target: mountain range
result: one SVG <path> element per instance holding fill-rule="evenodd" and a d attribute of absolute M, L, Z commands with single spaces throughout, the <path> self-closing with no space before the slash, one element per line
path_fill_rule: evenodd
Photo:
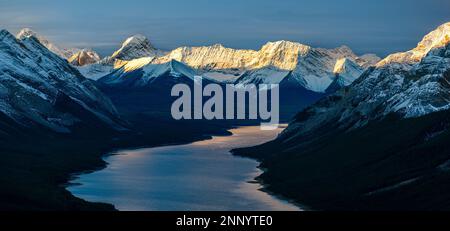
<path fill-rule="evenodd" d="M 367 68 L 376 64 L 380 59 L 376 55 L 370 54 L 358 56 L 347 46 L 343 46 L 333 49 L 315 48 L 295 42 L 285 41 L 270 42 L 266 44 L 258 51 L 227 48 L 219 44 L 199 47 L 180 47 L 171 51 L 165 51 L 155 48 L 145 36 L 136 35 L 126 39 L 117 51 L 95 63 L 77 67 L 84 76 L 96 81 L 98 86 L 111 97 L 119 109 L 123 106 L 127 107 L 139 101 L 151 101 L 160 100 L 166 104 L 157 103 L 157 109 L 152 106 L 139 103 L 140 107 L 139 111 L 146 110 L 161 110 L 161 105 L 165 105 L 165 111 L 170 111 L 170 87 L 177 83 L 177 80 L 192 80 L 194 75 L 202 76 L 204 80 L 224 84 L 237 84 L 241 85 L 256 84 L 277 84 L 281 87 L 280 104 L 280 113 L 283 121 L 289 120 L 295 113 L 326 95 L 351 84 Z M 165 85 L 165 90 L 149 91 L 148 88 L 161 88 Z M 122 102 L 125 97 L 129 100 Z"/>
<path fill-rule="evenodd" d="M 450 150 L 447 146 L 450 135 L 450 44 L 450 23 L 445 23 L 428 34 L 411 50 L 390 55 L 382 60 L 373 54 L 359 56 L 346 46 L 330 49 L 316 48 L 290 41 L 269 42 L 257 50 L 248 50 L 227 48 L 219 44 L 199 47 L 181 47 L 167 52 L 154 47 L 145 36 L 136 35 L 126 39 L 112 55 L 101 58 L 93 49 L 61 48 L 29 29 L 24 29 L 14 36 L 5 30 L 0 30 L 0 151 L 5 157 L 0 169 L 26 175 L 17 185 L 9 184 L 0 193 L 0 198 L 12 198 L 13 207 L 28 199 L 38 208 L 46 193 L 29 196 L 23 189 L 45 181 L 49 189 L 60 192 L 49 208 L 64 206 L 79 208 L 80 203 L 60 190 L 59 185 L 67 180 L 68 175 L 82 166 L 101 167 L 99 155 L 90 155 L 94 146 L 96 151 L 104 151 L 109 144 L 157 145 L 203 138 L 208 134 L 224 134 L 224 130 L 239 123 L 208 121 L 175 121 L 170 118 L 171 87 L 178 83 L 193 84 L 194 75 L 201 75 L 205 82 L 243 84 L 280 84 L 281 110 L 289 125 L 274 141 L 254 147 L 233 150 L 234 154 L 260 159 L 262 168 L 267 169 L 260 178 L 269 189 L 314 209 L 376 209 L 450 209 L 450 199 L 448 193 Z M 17 162 L 16 154 L 31 166 Z M 50 176 L 51 170 L 59 173 L 57 177 Z M 38 171 L 44 165 L 50 170 Z M 66 199 L 72 201 L 70 206 L 65 204 Z M 45 147 L 38 147 L 43 142 Z"/>
<path fill-rule="evenodd" d="M 223 78 L 235 80 L 244 73 L 267 68 L 281 72 L 291 71 L 300 76 L 302 84 L 308 89 L 319 92 L 324 92 L 328 84 L 332 82 L 338 74 L 353 75 L 352 71 L 338 67 L 345 63 L 357 69 L 364 69 L 377 63 L 381 59 L 373 54 L 358 56 L 353 53 L 350 48 L 343 46 L 333 49 L 313 48 L 309 46 L 294 42 L 286 41 L 269 42 L 258 51 L 227 48 L 219 44 L 200 47 L 181 47 L 168 52 L 155 48 L 145 36 L 139 34 L 127 38 L 113 54 L 100 60 L 100 56 L 92 49 L 66 48 L 61 48 L 51 42 L 47 39 L 26 27 L 15 36 L 19 38 L 34 36 L 40 43 L 59 56 L 66 59 L 75 66 L 83 66 L 90 65 L 90 68 L 81 68 L 81 70 L 95 70 L 98 65 L 111 66 L 116 69 L 133 60 L 140 59 L 139 65 L 132 68 L 137 69 L 149 64 L 161 64 L 176 60 L 198 71 L 199 75 L 218 81 L 223 81 Z M 98 79 L 98 76 L 88 71 L 81 71 L 89 78 Z M 103 72 L 106 76 L 112 69 L 104 68 L 109 70 Z M 324 73 L 328 76 L 322 79 Z M 129 64 L 128 71 L 132 71 Z"/>
<path fill-rule="evenodd" d="M 365 71 L 354 83 L 322 99 L 298 113 L 289 125 L 275 140 L 257 147 L 235 150 L 235 154 L 250 156 L 260 159 L 263 167 L 269 169 L 260 178 L 269 184 L 270 189 L 303 202 L 307 206 L 322 209 L 408 210 L 449 209 L 449 198 L 444 192 L 450 188 L 447 183 L 450 178 L 447 166 L 450 156 L 450 151 L 447 147 L 450 123 L 448 119 L 450 103 L 449 93 L 450 63 L 450 23 L 445 23 L 424 37 L 413 50 L 390 55 Z"/>
<path fill-rule="evenodd" d="M 313 48 L 299 43 L 286 41 L 270 42 L 263 46 L 259 51 L 249 50 L 238 50 L 224 47 L 219 44 L 201 47 L 183 47 L 167 52 L 156 49 L 146 38 L 141 35 L 129 37 L 115 53 L 90 67 L 81 67 L 87 78 L 98 79 L 98 69 L 106 70 L 105 75 L 113 69 L 122 69 L 122 75 L 150 65 L 164 64 L 174 60 L 182 63 L 195 70 L 196 74 L 217 82 L 238 83 L 263 83 L 259 80 L 264 79 L 264 83 L 280 83 L 289 72 L 292 79 L 304 88 L 311 91 L 323 93 L 332 82 L 340 75 L 346 76 L 347 81 L 339 81 L 339 83 L 347 85 L 357 78 L 360 72 L 366 68 L 375 64 L 380 60 L 377 56 L 370 54 L 359 57 L 352 52 L 348 47 L 344 46 L 334 49 Z M 113 66 L 113 68 L 98 67 L 102 64 L 106 66 Z M 246 76 L 245 81 L 239 80 L 242 75 Z M 344 63 L 347 68 L 341 68 Z"/>

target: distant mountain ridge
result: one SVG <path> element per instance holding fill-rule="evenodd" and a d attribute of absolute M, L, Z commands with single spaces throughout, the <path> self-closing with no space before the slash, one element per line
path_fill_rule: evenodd
<path fill-rule="evenodd" d="M 118 69 L 126 66 L 125 72 L 130 72 L 150 64 L 160 64 L 167 63 L 173 60 L 183 63 L 197 71 L 199 75 L 212 80 L 232 82 L 246 72 L 251 72 L 268 68 L 272 69 L 271 73 L 278 75 L 287 71 L 291 71 L 301 86 L 315 92 L 325 92 L 336 76 L 340 74 L 335 71 L 335 67 L 338 60 L 345 59 L 363 69 L 376 64 L 380 60 L 376 55 L 370 54 L 359 56 L 355 55 L 348 47 L 344 46 L 333 49 L 314 48 L 298 43 L 286 41 L 269 42 L 258 51 L 227 48 L 219 44 L 200 47 L 181 47 L 168 52 L 156 49 L 143 35 L 135 35 L 125 40 L 120 48 L 112 55 L 88 67 L 82 67 L 80 71 L 89 78 L 98 79 L 102 73 L 106 75 L 114 69 Z M 358 77 L 359 71 L 351 71 L 344 74 L 347 78 L 346 84 Z M 266 83 L 277 83 L 277 78 L 266 74 L 267 78 Z M 247 83 L 252 83 L 251 77 L 247 77 Z M 338 72 L 348 70 L 341 67 Z M 260 71 L 258 78 L 261 78 Z"/>
<path fill-rule="evenodd" d="M 140 68 L 146 64 L 161 64 L 175 60 L 183 63 L 197 70 L 198 74 L 212 80 L 232 82 L 247 71 L 246 83 L 258 82 L 262 75 L 261 71 L 267 68 L 272 70 L 264 74 L 268 78 L 263 82 L 270 83 L 280 83 L 276 80 L 282 72 L 291 71 L 294 79 L 307 90 L 323 93 L 335 88 L 345 86 L 349 84 L 358 77 L 359 70 L 336 69 L 339 60 L 345 59 L 347 63 L 351 62 L 356 69 L 364 69 L 377 63 L 381 59 L 373 54 L 366 54 L 358 57 L 348 46 L 343 46 L 333 49 L 313 48 L 303 44 L 282 40 L 265 44 L 259 51 L 227 48 L 219 44 L 199 47 L 181 47 L 167 52 L 155 48 L 145 36 L 138 34 L 127 38 L 118 49 L 110 56 L 101 59 L 97 53 L 90 49 L 60 48 L 27 27 L 18 33 L 16 37 L 21 38 L 29 36 L 34 36 L 45 46 L 54 53 L 68 60 L 73 66 L 78 66 L 81 73 L 87 77 L 96 80 L 106 75 L 132 61 L 139 60 L 141 64 L 133 68 Z M 340 75 L 339 71 L 348 71 L 344 75 L 345 81 L 335 78 Z M 258 73 L 255 80 L 251 81 L 251 72 Z M 337 82 L 331 89 L 332 82 Z M 275 76 L 267 75 L 272 72 Z M 132 71 L 129 64 L 128 71 Z M 279 70 L 274 73 L 275 68 Z"/>
<path fill-rule="evenodd" d="M 205 83 L 232 84 L 241 85 L 256 84 L 278 84 L 280 88 L 280 115 L 283 121 L 288 121 L 295 113 L 326 95 L 351 84 L 365 69 L 376 64 L 379 60 L 378 56 L 371 54 L 357 56 L 348 46 L 342 46 L 334 49 L 314 48 L 298 43 L 287 41 L 268 42 L 259 51 L 227 48 L 219 44 L 199 47 L 182 47 L 169 51 L 163 51 L 154 47 L 147 38 L 141 35 L 135 35 L 126 39 L 117 51 L 111 55 L 93 64 L 78 67 L 79 71 L 88 78 L 96 81 L 98 86 L 112 98 L 119 108 L 124 101 L 118 98 L 134 99 L 126 102 L 130 106 L 134 104 L 139 104 L 139 109 L 133 108 L 140 111 L 156 111 L 161 110 L 160 106 L 150 103 L 146 106 L 138 101 L 159 101 L 169 104 L 174 101 L 170 97 L 170 87 L 178 83 L 192 84 L 194 75 L 202 76 Z"/>
<path fill-rule="evenodd" d="M 83 66 L 91 64 L 94 64 L 100 61 L 101 60 L 99 55 L 94 51 L 90 49 L 82 49 L 71 56 L 68 60 L 69 63 L 75 66 Z"/>
<path fill-rule="evenodd" d="M 315 48 L 302 44 L 283 40 L 275 42 L 270 42 L 262 46 L 260 50 L 248 50 L 227 48 L 219 44 L 199 47 L 182 47 L 169 51 L 163 51 L 155 48 L 145 36 L 137 34 L 126 39 L 113 54 L 102 59 L 93 51 L 88 49 L 79 50 L 67 60 L 79 70 L 81 74 L 101 84 L 103 89 L 110 87 L 127 89 L 134 88 L 145 88 L 152 84 L 175 84 L 177 80 L 188 81 L 192 78 L 184 74 L 203 76 L 205 80 L 219 83 L 250 84 L 280 84 L 283 108 L 289 108 L 290 113 L 286 113 L 287 118 L 297 110 L 304 108 L 323 96 L 349 85 L 358 78 L 365 69 L 376 64 L 380 60 L 376 55 L 370 54 L 357 56 L 347 45 L 332 49 Z M 21 36 L 31 35 L 35 36 L 35 33 L 25 29 Z M 181 73 L 177 73 L 179 68 L 169 70 L 173 64 L 181 68 Z M 187 78 L 175 78 L 180 74 Z M 51 44 L 47 39 L 45 44 Z"/>

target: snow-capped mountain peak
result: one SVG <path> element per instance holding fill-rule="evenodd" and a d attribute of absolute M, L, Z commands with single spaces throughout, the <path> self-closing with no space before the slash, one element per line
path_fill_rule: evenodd
<path fill-rule="evenodd" d="M 145 36 L 138 34 L 126 39 L 121 45 L 119 49 L 115 51 L 112 55 L 104 58 L 92 64 L 81 67 L 78 67 L 79 71 L 85 76 L 90 79 L 97 80 L 109 74 L 115 70 L 125 67 L 125 71 L 132 71 L 140 68 L 148 64 L 156 57 L 162 56 L 164 52 L 155 48 Z"/>
<path fill-rule="evenodd" d="M 68 61 L 70 63 L 73 65 L 78 66 L 82 66 L 97 63 L 99 60 L 100 62 L 100 56 L 94 51 L 90 49 L 82 49 L 69 58 Z"/>
<path fill-rule="evenodd" d="M 356 54 L 346 45 L 342 45 L 338 47 L 331 50 L 334 52 L 334 53 L 340 56 L 355 57 L 356 57 Z"/>
<path fill-rule="evenodd" d="M 21 126 L 29 128 L 46 128 L 56 132 L 71 132 L 72 126 L 80 122 L 82 124 L 93 123 L 101 126 L 105 125 L 115 129 L 123 129 L 117 112 L 111 101 L 96 88 L 92 82 L 86 79 L 73 67 L 65 60 L 49 50 L 34 36 L 25 36 L 18 40 L 6 30 L 1 30 L 0 35 L 0 87 L 0 114 L 6 116 Z"/>
<path fill-rule="evenodd" d="M 211 70 L 240 69 L 244 69 L 254 58 L 256 51 L 251 50 L 231 49 L 218 44 L 210 46 L 190 47 L 180 47 L 169 52 L 165 55 L 157 59 L 156 62 L 163 63 L 169 62 L 171 60 L 176 60 L 184 63 L 196 69 Z"/>
<path fill-rule="evenodd" d="M 118 50 L 114 52 L 110 59 L 129 60 L 145 57 L 151 56 L 155 56 L 159 53 L 153 46 L 148 39 L 144 35 L 137 34 L 126 39 Z"/>
<path fill-rule="evenodd" d="M 221 44 L 217 44 L 209 46 L 193 47 L 180 47 L 157 59 L 162 63 L 167 62 L 173 59 L 184 63 L 194 68 L 208 70 L 227 70 L 238 69 L 242 71 L 245 70 L 262 68 L 268 66 L 273 66 L 280 69 L 287 70 L 292 70 L 296 67 L 297 56 L 307 53 L 310 47 L 299 43 L 284 41 L 278 41 L 276 42 L 270 42 L 266 44 L 258 51 L 245 49 L 234 49 L 225 47 Z"/>
<path fill-rule="evenodd" d="M 281 41 L 271 42 L 266 43 L 258 52 L 255 62 L 251 64 L 252 68 L 260 68 L 268 66 L 273 66 L 280 69 L 285 70 L 293 70 L 297 65 L 299 56 L 304 56 L 310 51 L 311 47 L 304 44 L 282 40 Z"/>
<path fill-rule="evenodd" d="M 436 48 L 442 47 L 450 42 L 450 22 L 447 22 L 425 36 L 418 44 L 414 49 L 404 52 L 397 53 L 390 55 L 381 61 L 376 65 L 379 67 L 384 66 L 388 64 L 405 64 L 403 65 L 413 64 L 418 62 L 433 49 Z"/>
<path fill-rule="evenodd" d="M 24 39 L 22 38 L 33 36 L 37 37 L 37 33 L 35 32 L 29 28 L 24 28 L 18 32 L 16 36 L 19 39 Z"/>
<path fill-rule="evenodd" d="M 71 57 L 81 49 L 75 48 L 61 48 L 51 42 L 46 38 L 38 34 L 34 31 L 29 28 L 25 28 L 23 29 L 17 33 L 16 38 L 20 40 L 30 37 L 34 37 L 43 45 L 49 50 L 63 58 L 68 59 Z"/>
<path fill-rule="evenodd" d="M 140 34 L 136 34 L 136 35 L 130 37 L 126 39 L 122 45 L 122 47 L 123 47 L 134 44 L 147 44 L 151 46 L 150 42 L 148 40 L 145 36 Z"/>

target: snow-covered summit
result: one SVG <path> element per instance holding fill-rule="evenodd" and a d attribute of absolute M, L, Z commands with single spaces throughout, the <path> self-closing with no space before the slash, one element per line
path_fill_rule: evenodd
<path fill-rule="evenodd" d="M 244 50 L 227 48 L 221 45 L 216 44 L 211 46 L 191 47 L 180 47 L 169 52 L 165 55 L 154 61 L 160 63 L 165 63 L 171 60 L 176 60 L 184 63 L 196 69 L 211 70 L 236 69 L 243 69 L 247 67 L 248 63 L 251 63 L 257 51 L 249 50 Z"/>
<path fill-rule="evenodd" d="M 418 44 L 414 49 L 405 52 L 401 52 L 390 55 L 381 61 L 376 65 L 379 67 L 384 66 L 388 64 L 413 64 L 418 62 L 431 50 L 435 48 L 443 47 L 450 42 L 450 22 L 447 22 L 425 36 Z"/>
<path fill-rule="evenodd" d="M 155 49 L 148 39 L 144 35 L 137 34 L 126 39 L 122 44 L 120 48 L 111 55 L 110 59 L 129 60 L 145 57 L 154 56 L 158 55 L 159 51 Z"/>
<path fill-rule="evenodd" d="M 94 51 L 91 49 L 83 49 L 72 55 L 68 60 L 68 62 L 76 66 L 82 66 L 96 63 L 100 61 L 101 60 L 99 55 Z"/>
<path fill-rule="evenodd" d="M 17 39 L 6 30 L 1 30 L 0 35 L 0 110 L 0 114 L 10 119 L 18 125 L 27 128 L 44 128 L 52 131 L 65 133 L 71 132 L 72 127 L 79 123 L 83 124 L 92 123 L 102 126 L 108 126 L 115 129 L 122 129 L 121 122 L 115 108 L 109 99 L 96 88 L 93 83 L 85 78 L 65 60 L 49 50 L 41 44 L 35 36 L 27 36 Z"/>
<path fill-rule="evenodd" d="M 25 38 L 31 37 L 35 37 L 38 41 L 48 49 L 54 53 L 58 55 L 63 58 L 68 59 L 71 57 L 81 49 L 75 48 L 62 48 L 56 45 L 51 42 L 46 38 L 38 34 L 34 31 L 29 28 L 25 28 L 23 29 L 17 33 L 16 38 L 17 38 L 21 40 Z"/>
<path fill-rule="evenodd" d="M 32 36 L 38 37 L 37 33 L 32 30 L 29 28 L 24 28 L 18 32 L 16 36 L 19 39 L 21 39 Z"/>
<path fill-rule="evenodd" d="M 155 48 L 145 36 L 139 34 L 130 37 L 126 39 L 121 45 L 119 49 L 114 52 L 111 56 L 106 57 L 91 64 L 80 67 L 78 67 L 79 71 L 86 77 L 90 79 L 97 80 L 107 75 L 116 70 L 121 68 L 122 66 L 127 65 L 126 71 L 131 71 L 142 67 L 147 64 L 151 61 L 157 56 L 161 56 L 164 52 Z"/>

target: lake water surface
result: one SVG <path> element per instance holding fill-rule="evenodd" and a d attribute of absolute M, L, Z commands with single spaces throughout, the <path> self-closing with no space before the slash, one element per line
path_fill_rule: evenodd
<path fill-rule="evenodd" d="M 76 196 L 92 202 L 104 202 L 112 204 L 119 210 L 191 211 L 202 210 L 214 211 L 219 210 L 244 210 L 248 211 L 259 210 L 300 210 L 297 206 L 261 191 L 261 185 L 253 182 L 254 178 L 261 174 L 261 170 L 257 169 L 258 164 L 255 160 L 233 156 L 229 151 L 234 148 L 257 145 L 273 139 L 282 129 L 271 131 L 261 131 L 259 126 L 247 126 L 229 130 L 234 134 L 230 136 L 216 136 L 209 140 L 200 141 L 184 145 L 177 145 L 129 150 L 120 150 L 104 158 L 108 165 L 105 169 L 91 173 L 79 175 L 67 189 Z"/>

